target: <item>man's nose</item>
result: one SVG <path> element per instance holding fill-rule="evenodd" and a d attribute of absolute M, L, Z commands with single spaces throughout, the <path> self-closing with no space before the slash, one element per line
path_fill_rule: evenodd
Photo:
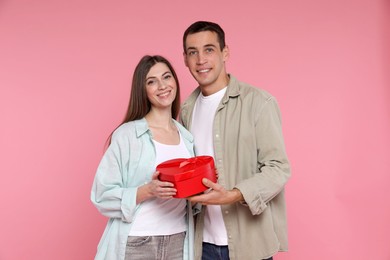
<path fill-rule="evenodd" d="M 197 57 L 197 64 L 202 64 L 206 63 L 207 59 L 206 61 L 206 56 L 202 53 L 200 51 Z"/>

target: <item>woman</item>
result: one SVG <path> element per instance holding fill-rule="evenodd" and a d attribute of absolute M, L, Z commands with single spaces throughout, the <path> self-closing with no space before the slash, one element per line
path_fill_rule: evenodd
<path fill-rule="evenodd" d="M 193 147 L 193 139 L 190 133 L 175 120 L 179 112 L 180 100 L 179 83 L 174 69 L 166 59 L 160 56 L 144 56 L 138 64 L 134 72 L 131 90 L 130 100 L 126 116 L 122 123 L 112 134 L 108 148 L 100 163 L 95 177 L 91 194 L 91 200 L 102 214 L 110 218 L 99 244 L 96 259 L 193 259 L 193 222 L 191 205 L 184 199 L 178 199 L 172 198 L 176 193 L 172 183 L 159 181 L 158 174 L 155 170 L 156 166 L 163 161 L 175 158 L 188 158 L 194 156 Z"/>

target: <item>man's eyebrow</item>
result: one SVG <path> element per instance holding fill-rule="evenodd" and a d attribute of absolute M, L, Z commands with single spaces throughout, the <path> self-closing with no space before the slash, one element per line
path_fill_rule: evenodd
<path fill-rule="evenodd" d="M 203 47 L 205 48 L 206 47 L 216 47 L 214 48 L 218 47 L 214 44 L 207 44 Z"/>
<path fill-rule="evenodd" d="M 206 48 L 211 47 L 217 48 L 218 47 L 214 44 L 207 44 L 203 46 L 202 47 L 202 48 Z M 185 50 L 197 50 L 198 48 L 190 46 Z"/>

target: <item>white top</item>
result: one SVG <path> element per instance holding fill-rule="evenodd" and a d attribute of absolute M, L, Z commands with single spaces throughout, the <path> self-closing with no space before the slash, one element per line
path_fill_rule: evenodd
<path fill-rule="evenodd" d="M 143 206 L 139 208 L 129 233 L 130 236 L 147 236 L 170 235 L 182 232 L 186 230 L 186 223 L 185 219 L 186 209 L 186 200 L 174 198 L 170 199 L 153 198 L 142 202 Z M 170 159 L 181 158 L 189 158 L 190 156 L 180 134 L 180 143 L 177 145 L 166 145 L 153 140 L 156 151 L 156 156 L 155 167 L 160 163 Z"/>
<path fill-rule="evenodd" d="M 195 152 L 196 155 L 208 155 L 214 157 L 213 138 L 213 124 L 216 111 L 219 104 L 226 91 L 226 86 L 225 88 L 209 96 L 204 96 L 200 93 L 196 101 L 192 117 L 191 132 L 194 136 Z M 222 214 L 221 207 L 218 205 L 208 205 L 205 214 L 203 234 L 203 241 L 217 245 L 227 245 L 228 243 L 227 234 Z"/>

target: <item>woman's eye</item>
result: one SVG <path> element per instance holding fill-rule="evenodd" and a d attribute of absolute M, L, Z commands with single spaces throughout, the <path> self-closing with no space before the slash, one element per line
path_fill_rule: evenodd
<path fill-rule="evenodd" d="M 169 79 L 173 76 L 170 75 L 167 75 L 163 78 L 165 79 Z"/>
<path fill-rule="evenodd" d="M 153 85 L 155 81 L 154 80 L 150 80 L 145 83 L 148 85 Z"/>

